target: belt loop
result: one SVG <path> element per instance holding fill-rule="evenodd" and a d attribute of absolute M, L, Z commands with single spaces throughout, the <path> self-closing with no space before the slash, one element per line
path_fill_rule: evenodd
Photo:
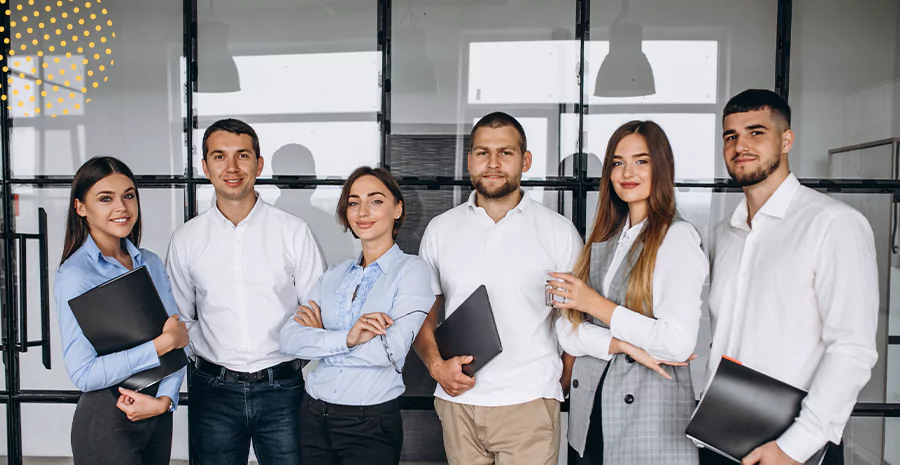
<path fill-rule="evenodd" d="M 274 386 L 275 382 L 274 369 L 271 367 L 266 369 L 268 377 L 269 386 Z"/>
<path fill-rule="evenodd" d="M 217 381 L 221 383 L 221 382 L 225 381 L 225 376 L 226 368 L 224 367 L 220 367 L 219 374 L 217 377 Z"/>
<path fill-rule="evenodd" d="M 365 411 L 365 407 L 361 406 L 358 407 L 359 415 L 360 419 L 362 420 L 366 418 Z"/>

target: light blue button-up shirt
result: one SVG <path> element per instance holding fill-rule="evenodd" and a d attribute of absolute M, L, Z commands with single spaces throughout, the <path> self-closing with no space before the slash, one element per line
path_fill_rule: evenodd
<path fill-rule="evenodd" d="M 83 333 L 68 303 L 72 299 L 109 280 L 129 271 L 114 258 L 103 255 L 90 235 L 83 245 L 59 267 L 55 275 L 54 290 L 65 366 L 70 378 L 77 388 L 83 392 L 96 391 L 114 386 L 136 373 L 157 367 L 161 364 L 152 340 L 133 348 L 99 357 L 97 352 Z M 134 268 L 146 266 L 168 314 L 173 315 L 177 313 L 177 309 L 163 262 L 157 255 L 145 249 L 139 249 L 126 239 L 127 250 L 132 259 Z M 157 397 L 169 396 L 177 407 L 179 390 L 186 372 L 185 367 L 160 382 Z"/>
<path fill-rule="evenodd" d="M 335 404 L 361 406 L 379 404 L 399 397 L 405 389 L 402 377 L 394 368 L 391 357 L 401 371 L 411 345 L 435 300 L 435 296 L 431 288 L 431 270 L 425 261 L 414 255 L 406 255 L 395 245 L 380 258 L 364 268 L 360 266 L 362 256 L 332 267 L 322 276 L 310 296 L 321 308 L 324 329 L 304 327 L 290 318 L 281 331 L 280 341 L 282 352 L 304 359 L 319 360 L 318 367 L 307 377 L 306 390 L 313 398 Z M 383 311 L 395 321 L 386 331 L 387 350 L 380 336 L 349 349 L 346 342 L 349 331 L 362 314 Z"/>

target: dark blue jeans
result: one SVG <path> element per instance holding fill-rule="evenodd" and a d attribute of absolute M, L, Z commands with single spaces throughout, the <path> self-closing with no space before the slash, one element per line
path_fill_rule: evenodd
<path fill-rule="evenodd" d="M 251 440 L 260 465 L 296 465 L 300 464 L 299 441 L 299 410 L 304 391 L 302 373 L 298 370 L 294 377 L 249 383 L 221 379 L 193 369 L 190 380 L 191 386 L 189 401 L 189 412 L 192 453 L 198 465 L 247 465 Z"/>

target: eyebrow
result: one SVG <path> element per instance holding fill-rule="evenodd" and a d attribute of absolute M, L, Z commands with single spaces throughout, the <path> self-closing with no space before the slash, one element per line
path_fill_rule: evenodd
<path fill-rule="evenodd" d="M 630 156 L 632 157 L 647 157 L 651 156 L 647 153 L 640 153 L 636 154 Z M 620 158 L 620 159 L 626 157 L 623 155 L 614 154 L 613 157 L 613 159 Z"/>
<path fill-rule="evenodd" d="M 115 195 L 115 192 L 106 190 L 105 191 L 101 191 L 96 194 L 97 196 L 102 195 Z M 125 194 L 133 191 L 136 189 L 134 187 L 130 187 L 125 190 Z"/>
<path fill-rule="evenodd" d="M 381 192 L 377 191 L 365 195 L 368 197 L 374 196 L 376 195 L 380 195 L 386 197 L 386 195 Z M 360 196 L 356 194 L 351 194 L 347 197 L 350 198 L 360 198 Z"/>
<path fill-rule="evenodd" d="M 745 127 L 745 130 L 750 131 L 758 129 L 764 129 L 768 130 L 769 128 L 762 124 L 755 124 Z M 725 137 L 730 135 L 737 134 L 737 131 L 733 129 L 728 129 L 723 132 L 722 136 Z"/>
<path fill-rule="evenodd" d="M 508 145 L 506 146 L 498 147 L 498 149 L 509 150 L 516 150 L 516 147 L 512 145 Z M 472 151 L 483 150 L 489 150 L 489 147 L 483 146 L 476 146 L 474 147 L 473 147 Z"/>

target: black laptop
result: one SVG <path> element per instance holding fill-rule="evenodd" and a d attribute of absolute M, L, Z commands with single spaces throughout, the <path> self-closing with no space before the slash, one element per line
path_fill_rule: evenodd
<path fill-rule="evenodd" d="M 486 364 L 502 352 L 501 342 L 485 286 L 481 285 L 454 311 L 436 329 L 434 335 L 442 358 L 446 360 L 456 356 L 467 355 L 473 356 L 473 362 L 462 366 L 462 372 L 471 377 Z"/>
<path fill-rule="evenodd" d="M 169 316 L 146 267 L 142 266 L 110 280 L 68 301 L 69 305 L 85 336 L 101 356 L 129 349 L 150 341 L 159 336 Z M 133 375 L 119 385 L 138 392 L 153 385 L 187 365 L 187 357 L 184 350 L 176 349 L 160 357 L 160 366 Z"/>

